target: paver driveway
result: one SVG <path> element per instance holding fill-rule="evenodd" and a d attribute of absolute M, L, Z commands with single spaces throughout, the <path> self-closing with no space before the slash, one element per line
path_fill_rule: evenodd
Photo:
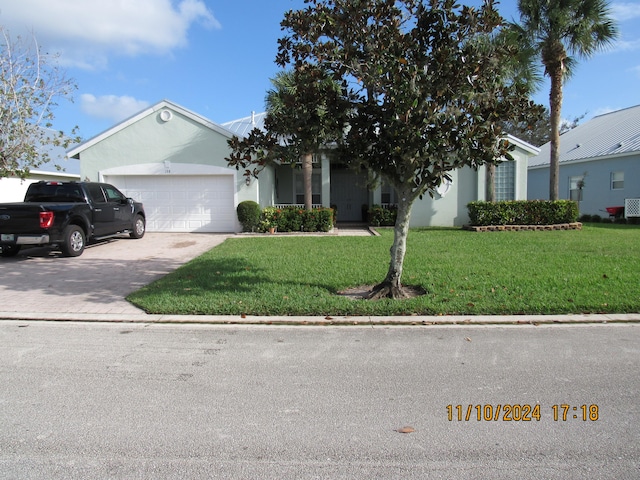
<path fill-rule="evenodd" d="M 220 234 L 164 233 L 147 233 L 141 240 L 135 240 L 125 237 L 89 246 L 81 256 L 76 258 L 66 258 L 56 251 L 40 247 L 23 250 L 14 258 L 0 259 L 0 312 L 37 313 L 139 314 L 143 312 L 127 302 L 123 297 L 175 269 L 184 263 L 223 242 L 229 236 Z"/>

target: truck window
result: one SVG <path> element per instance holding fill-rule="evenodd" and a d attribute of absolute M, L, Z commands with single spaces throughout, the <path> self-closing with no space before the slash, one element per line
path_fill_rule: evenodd
<path fill-rule="evenodd" d="M 109 185 L 105 185 L 104 188 L 108 201 L 113 202 L 120 202 L 126 199 L 126 197 L 118 190 L 116 188 Z"/>
<path fill-rule="evenodd" d="M 88 191 L 91 198 L 94 203 L 105 203 L 105 198 L 102 189 L 99 184 L 87 184 Z"/>
<path fill-rule="evenodd" d="M 50 183 L 34 183 L 29 186 L 25 198 L 25 202 L 84 202 L 84 196 L 79 186 L 75 184 L 63 184 L 55 182 Z"/>

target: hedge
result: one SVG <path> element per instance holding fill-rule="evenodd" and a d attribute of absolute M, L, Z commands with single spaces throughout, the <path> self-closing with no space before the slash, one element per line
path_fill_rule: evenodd
<path fill-rule="evenodd" d="M 480 201 L 472 202 L 467 205 L 471 225 L 476 226 L 501 225 L 552 225 L 576 222 L 579 214 L 578 205 L 575 201 L 565 200 L 549 201 L 538 200 L 534 201 L 520 201 L 486 202 Z"/>
<path fill-rule="evenodd" d="M 397 213 L 397 209 L 392 207 L 390 208 L 384 208 L 379 205 L 373 205 L 368 211 L 368 219 L 369 225 L 376 226 L 394 226 L 396 222 Z"/>
<path fill-rule="evenodd" d="M 327 232 L 331 230 L 333 226 L 333 210 L 329 208 L 319 208 L 308 211 L 294 206 L 281 208 L 267 207 L 262 211 L 261 231 L 267 231 L 273 226 L 278 232 L 297 232 L 301 231 L 312 232 Z"/>

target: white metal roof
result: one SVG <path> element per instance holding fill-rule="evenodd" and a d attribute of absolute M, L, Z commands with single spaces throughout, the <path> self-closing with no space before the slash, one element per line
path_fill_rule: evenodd
<path fill-rule="evenodd" d="M 617 157 L 640 152 L 640 105 L 597 116 L 560 136 L 560 163 L 585 161 L 607 157 Z M 550 162 L 550 142 L 540 147 L 540 154 L 529 159 L 529 168 L 548 166 Z"/>
<path fill-rule="evenodd" d="M 258 113 L 253 112 L 250 116 L 228 122 L 222 124 L 222 126 L 229 130 L 239 137 L 246 137 L 254 128 L 258 128 L 264 131 L 264 121 L 266 116 L 266 112 Z"/>

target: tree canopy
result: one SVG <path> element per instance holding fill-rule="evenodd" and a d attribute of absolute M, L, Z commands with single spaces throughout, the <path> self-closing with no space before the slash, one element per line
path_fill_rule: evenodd
<path fill-rule="evenodd" d="M 305 207 L 311 210 L 311 176 L 313 155 L 329 143 L 337 141 L 341 137 L 345 123 L 345 112 L 349 105 L 343 94 L 342 86 L 318 66 L 310 64 L 301 64 L 294 69 L 280 72 L 272 81 L 273 88 L 266 93 L 265 104 L 267 111 L 264 124 L 264 131 L 256 128 L 244 139 L 234 137 L 230 142 L 233 151 L 228 159 L 229 165 L 244 169 L 245 175 L 256 176 L 265 165 L 273 162 L 288 163 L 294 167 L 299 160 L 303 168 L 305 188 Z"/>
<path fill-rule="evenodd" d="M 42 53 L 35 40 L 31 41 L 22 37 L 12 38 L 7 30 L 0 27 L 0 94 L 0 178 L 10 176 L 25 178 L 31 170 L 51 160 L 50 153 L 51 147 L 67 148 L 70 144 L 79 140 L 71 137 L 60 131 L 51 130 L 57 100 L 62 98 L 71 99 L 76 84 L 66 78 L 55 62 L 56 58 Z M 59 165 L 55 165 L 58 170 L 63 168 Z"/>
<path fill-rule="evenodd" d="M 306 8 L 288 12 L 281 24 L 286 34 L 279 40 L 277 63 L 286 68 L 300 69 L 307 65 L 316 65 L 341 83 L 348 106 L 343 110 L 348 127 L 343 131 L 337 151 L 342 161 L 353 166 L 363 166 L 387 180 L 398 193 L 398 212 L 389 268 L 386 278 L 372 290 L 371 298 L 386 296 L 400 299 L 406 295 L 401 280 L 411 209 L 415 200 L 434 191 L 456 169 L 466 166 L 475 168 L 510 157 L 511 146 L 503 137 L 502 124 L 503 120 L 526 121 L 534 107 L 525 83 L 513 81 L 506 68 L 518 54 L 518 47 L 514 43 L 489 41 L 505 25 L 492 0 L 486 0 L 481 8 L 460 6 L 452 0 L 305 0 Z"/>

